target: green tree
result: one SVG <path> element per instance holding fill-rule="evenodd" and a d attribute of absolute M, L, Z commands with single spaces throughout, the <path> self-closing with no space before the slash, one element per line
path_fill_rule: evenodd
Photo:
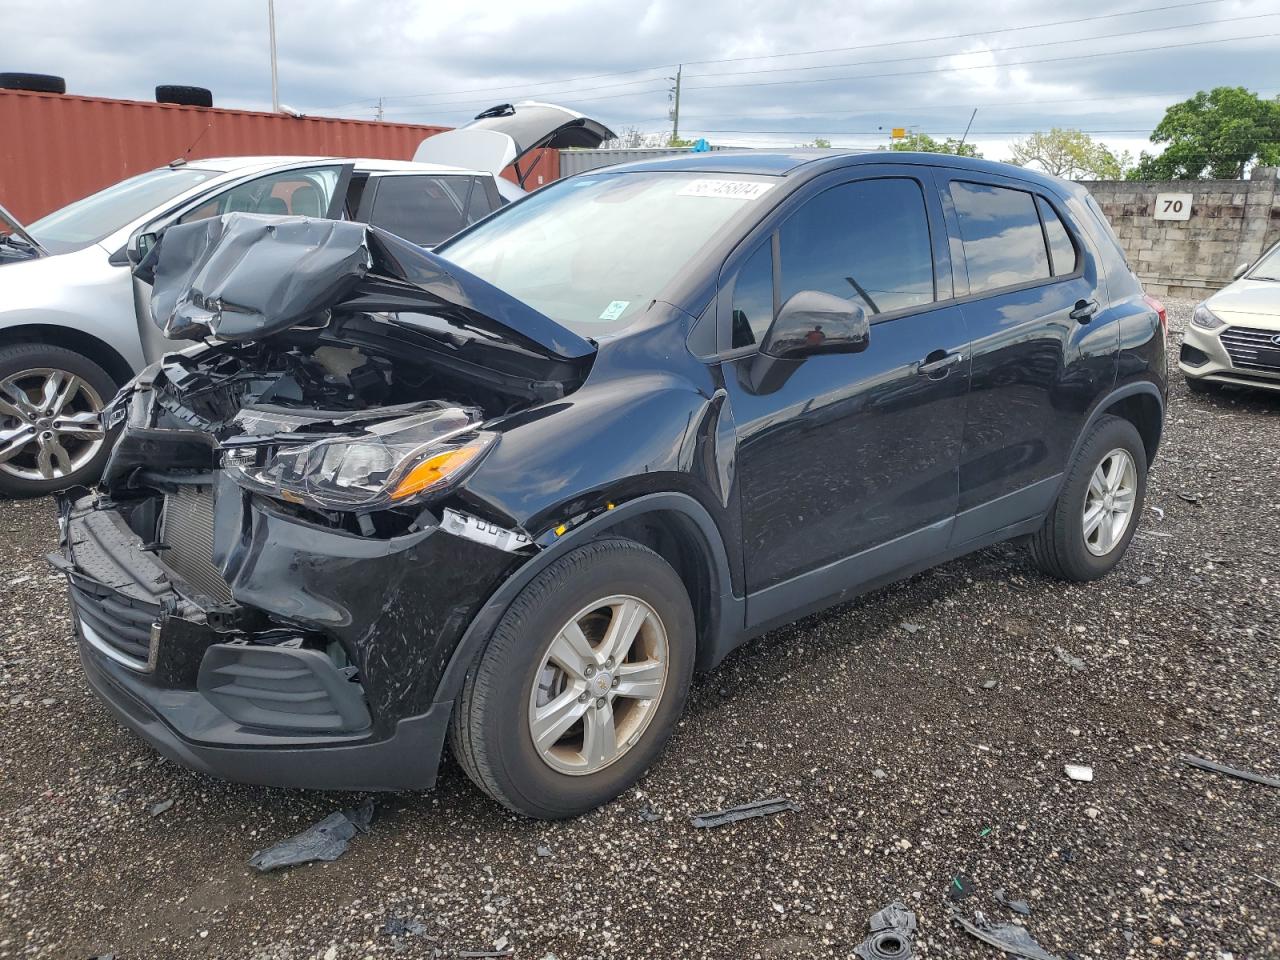
<path fill-rule="evenodd" d="M 904 151 L 938 153 L 942 153 L 977 158 L 982 158 L 973 143 L 964 143 L 954 138 L 948 138 L 941 142 L 924 133 L 911 132 L 904 138 L 895 140 L 890 144 L 890 149 L 896 151 Z"/>
<path fill-rule="evenodd" d="M 1046 132 L 1038 131 L 1026 138 L 1010 144 L 1011 163 L 1020 166 L 1035 165 L 1051 175 L 1071 179 L 1116 180 L 1122 178 L 1124 162 L 1129 159 L 1127 153 L 1118 156 L 1105 146 L 1082 131 L 1055 127 Z"/>
<path fill-rule="evenodd" d="M 1130 180 L 1198 179 L 1202 178 L 1227 179 L 1241 178 L 1250 162 L 1268 165 L 1280 164 L 1280 100 L 1266 100 L 1242 87 L 1218 87 L 1170 107 L 1150 138 L 1153 143 L 1165 145 L 1162 152 L 1153 156 L 1143 152 L 1136 167 L 1129 174 Z"/>
<path fill-rule="evenodd" d="M 825 149 L 831 147 L 831 141 L 825 138 L 817 137 L 813 141 L 804 143 L 797 145 L 801 148 L 820 148 Z"/>
<path fill-rule="evenodd" d="M 691 139 L 681 138 L 672 136 L 668 137 L 665 145 L 669 147 L 691 147 L 694 145 L 695 141 Z"/>

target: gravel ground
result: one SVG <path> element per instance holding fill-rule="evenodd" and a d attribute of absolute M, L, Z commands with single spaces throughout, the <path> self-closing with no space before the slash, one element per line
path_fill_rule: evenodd
<path fill-rule="evenodd" d="M 1184 767 L 1182 752 L 1280 776 L 1280 598 L 1279 397 L 1238 393 L 1194 399 L 1176 377 L 1162 452 L 1152 477 L 1142 529 L 1121 566 L 1104 581 L 1079 587 L 1046 580 L 1015 547 L 993 548 L 750 643 L 698 687 L 672 746 L 640 786 L 607 808 L 570 823 L 521 822 L 486 800 L 450 765 L 434 794 L 378 796 L 378 820 L 339 861 L 261 876 L 247 867 L 248 856 L 360 797 L 243 787 L 192 774 L 162 759 L 111 719 L 86 688 L 76 659 L 62 583 L 42 563 L 56 538 L 50 502 L 0 503 L 0 532 L 9 564 L 0 581 L 5 643 L 0 658 L 0 956 L 338 958 L 513 948 L 516 957 L 851 957 L 872 912 L 899 898 L 920 914 L 919 957 L 999 957 L 951 922 L 947 892 L 958 874 L 971 880 L 976 893 L 954 906 L 1004 921 L 1016 918 L 992 898 L 998 887 L 1032 904 L 1026 927 L 1059 958 L 1280 958 L 1280 790 Z M 693 830 L 687 814 L 782 794 L 799 810 L 714 830 Z M 1093 783 L 1067 780 L 1064 763 L 1092 765 Z M 389 918 L 419 921 L 414 933 L 382 933 Z M 1188 320 L 1190 303 L 1171 303 L 1175 331 Z"/>

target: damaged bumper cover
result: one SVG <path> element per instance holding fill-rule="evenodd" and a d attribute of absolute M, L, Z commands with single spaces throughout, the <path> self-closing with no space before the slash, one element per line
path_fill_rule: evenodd
<path fill-rule="evenodd" d="M 433 785 L 452 704 L 434 700 L 440 678 L 474 613 L 516 560 L 512 553 L 447 531 L 440 525 L 383 541 L 314 527 L 237 488 L 223 475 L 214 513 L 215 540 L 231 546 L 222 558 L 230 600 L 213 598 L 165 562 L 167 552 L 141 542 L 109 497 L 91 496 L 63 504 L 61 553 L 50 560 L 68 576 L 81 658 L 91 686 L 123 723 L 177 763 L 239 782 L 324 789 L 426 789 Z"/>

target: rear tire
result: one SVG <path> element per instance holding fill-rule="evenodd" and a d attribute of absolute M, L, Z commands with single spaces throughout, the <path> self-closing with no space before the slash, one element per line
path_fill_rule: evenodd
<path fill-rule="evenodd" d="M 1119 562 L 1135 532 L 1143 508 L 1147 475 L 1146 453 L 1140 434 L 1130 421 L 1110 415 L 1101 417 L 1090 431 L 1069 468 L 1060 493 L 1039 531 L 1030 540 L 1031 557 L 1042 572 L 1059 579 L 1078 582 L 1092 581 L 1105 575 Z M 1117 469 L 1119 481 L 1110 498 L 1106 497 L 1109 467 Z M 1119 526 L 1116 509 L 1128 501 L 1129 507 L 1123 526 Z"/>
<path fill-rule="evenodd" d="M 47 495 L 62 489 L 94 482 L 100 474 L 110 453 L 113 437 L 102 432 L 100 425 L 94 431 L 89 413 L 100 411 L 114 396 L 118 387 L 106 371 L 83 355 L 61 347 L 35 343 L 23 343 L 0 348 L 0 497 L 29 497 Z M 52 380 L 57 390 L 53 405 L 44 404 L 43 386 Z M 41 476 L 42 454 L 48 452 L 49 476 Z M 72 416 L 83 420 L 82 430 L 70 430 Z"/>
<path fill-rule="evenodd" d="M 677 573 L 657 554 L 632 540 L 610 539 L 586 544 L 552 563 L 520 592 L 499 623 L 464 682 L 450 726 L 452 751 L 469 778 L 490 796 L 513 811 L 537 819 L 559 819 L 580 815 L 616 798 L 638 780 L 663 749 L 682 714 L 693 672 L 696 627 L 689 597 Z M 556 665 L 565 659 L 560 640 L 577 624 L 593 655 L 602 659 L 577 674 Z M 587 740 L 602 722 L 617 733 L 615 755 L 600 753 L 601 763 L 592 763 Z M 624 635 L 629 622 L 639 622 L 633 639 L 617 660 L 602 660 L 614 631 Z M 548 714 L 564 715 L 567 727 L 545 727 L 543 743 L 535 744 L 534 730 Z M 634 604 L 623 618 L 607 601 Z M 636 694 L 642 674 L 651 697 Z M 662 664 L 660 683 L 653 664 Z"/>

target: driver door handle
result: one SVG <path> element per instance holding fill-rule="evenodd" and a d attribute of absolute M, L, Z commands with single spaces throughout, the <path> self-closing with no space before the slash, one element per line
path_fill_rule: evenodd
<path fill-rule="evenodd" d="M 933 377 L 939 375 L 945 376 L 949 372 L 950 368 L 960 363 L 964 360 L 963 352 L 948 353 L 938 350 L 930 353 L 924 360 L 917 363 L 917 375 Z"/>

